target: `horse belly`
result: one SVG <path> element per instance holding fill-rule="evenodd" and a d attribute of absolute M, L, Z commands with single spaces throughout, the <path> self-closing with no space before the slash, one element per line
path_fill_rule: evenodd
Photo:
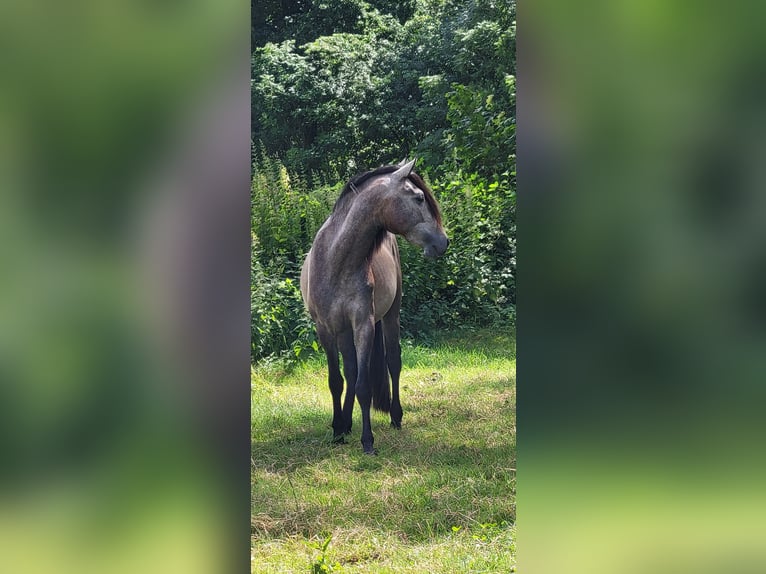
<path fill-rule="evenodd" d="M 375 321 L 379 320 L 388 313 L 396 298 L 398 285 L 398 266 L 392 255 L 386 250 L 381 249 L 372 260 L 372 272 L 374 280 L 374 287 L 373 296 Z"/>

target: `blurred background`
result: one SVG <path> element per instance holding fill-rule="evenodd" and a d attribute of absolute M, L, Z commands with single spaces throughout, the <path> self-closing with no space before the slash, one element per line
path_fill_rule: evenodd
<path fill-rule="evenodd" d="M 519 12 L 519 251 L 518 300 L 519 569 L 529 573 L 762 572 L 766 567 L 763 517 L 766 511 L 764 439 L 766 385 L 766 178 L 766 44 L 761 29 L 765 7 L 753 3 L 617 1 L 613 2 L 535 2 L 522 5 Z"/>
<path fill-rule="evenodd" d="M 247 9 L 240 1 L 136 3 L 82 1 L 73 3 L 5 3 L 0 10 L 0 289 L 0 572 L 207 572 L 244 560 L 248 550 L 248 460 L 249 270 L 250 100 Z M 764 7 L 745 2 L 677 1 L 567 2 L 543 0 L 522 6 L 519 15 L 520 220 L 521 272 L 517 281 L 519 464 L 519 563 L 526 572 L 762 572 L 766 566 L 762 518 L 766 509 L 763 405 L 766 374 L 766 262 L 764 178 L 766 143 Z"/>
<path fill-rule="evenodd" d="M 249 75 L 248 6 L 241 1 L 133 3 L 85 0 L 66 4 L 38 1 L 4 3 L 0 10 L 0 266 L 0 572 L 212 572 L 226 565 L 248 567 L 249 450 Z"/>

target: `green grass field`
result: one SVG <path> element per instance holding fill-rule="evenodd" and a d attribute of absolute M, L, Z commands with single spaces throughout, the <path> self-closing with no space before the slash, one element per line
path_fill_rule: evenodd
<path fill-rule="evenodd" d="M 387 414 L 374 412 L 372 422 L 378 456 L 363 455 L 360 444 L 361 412 L 356 404 L 353 430 L 347 445 L 332 445 L 332 408 L 324 360 L 317 357 L 288 371 L 275 364 L 256 366 L 252 373 L 252 500 L 251 505 L 252 573 L 327 572 L 401 573 L 510 572 L 515 571 L 515 483 L 516 449 L 515 418 L 515 342 L 511 329 L 438 336 L 429 347 L 404 342 L 401 393 L 404 417 L 401 431 L 390 428 Z"/>

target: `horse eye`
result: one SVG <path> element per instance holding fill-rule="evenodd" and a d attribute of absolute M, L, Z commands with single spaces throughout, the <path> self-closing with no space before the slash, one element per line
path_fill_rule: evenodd
<path fill-rule="evenodd" d="M 422 204 L 424 201 L 424 196 L 421 194 L 417 194 L 415 197 L 415 198 L 417 202 Z"/>

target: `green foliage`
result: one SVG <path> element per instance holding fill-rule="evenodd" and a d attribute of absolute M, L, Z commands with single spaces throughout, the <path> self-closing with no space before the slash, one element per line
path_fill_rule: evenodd
<path fill-rule="evenodd" d="M 305 353 L 318 350 L 314 327 L 304 308 L 300 292 L 295 280 L 289 278 L 282 278 L 276 273 L 269 274 L 259 260 L 260 252 L 257 241 L 257 236 L 253 235 L 253 255 L 251 261 L 251 356 L 255 360 L 274 355 L 289 358 L 301 358 Z"/>
<path fill-rule="evenodd" d="M 393 93 L 399 79 L 394 77 L 398 55 L 396 41 L 401 29 L 399 22 L 392 16 L 381 13 L 362 2 L 356 27 L 339 26 L 332 34 L 315 36 L 301 44 L 288 35 L 284 41 L 267 43 L 254 49 L 252 63 L 253 91 L 252 102 L 253 139 L 262 143 L 270 153 L 279 155 L 291 171 L 306 171 L 337 172 L 347 177 L 367 166 L 380 164 L 385 157 L 404 155 L 403 140 L 392 117 L 395 110 L 388 105 L 400 99 Z"/>
<path fill-rule="evenodd" d="M 415 8 L 415 0 L 326 0 L 322 1 L 302 0 L 259 0 L 257 6 L 253 5 L 252 14 L 251 41 L 253 47 L 260 47 L 270 42 L 279 43 L 287 39 L 294 39 L 300 45 L 314 40 L 322 36 L 329 36 L 339 33 L 360 33 L 383 20 L 404 22 L 410 18 Z"/>
<path fill-rule="evenodd" d="M 451 127 L 445 131 L 445 146 L 449 151 L 452 162 L 463 169 L 491 178 L 509 169 L 515 159 L 515 140 L 516 126 L 515 119 L 504 105 L 499 105 L 494 93 L 484 89 L 454 84 L 453 89 L 446 95 L 448 106 L 447 118 Z M 512 92 L 515 105 L 515 77 L 507 76 L 508 92 Z"/>
<path fill-rule="evenodd" d="M 336 562 L 334 563 L 328 558 L 328 549 L 333 535 L 328 535 L 321 544 L 312 542 L 311 547 L 320 551 L 320 553 L 313 561 L 311 565 L 311 574 L 323 574 L 337 572 L 342 572 L 343 570 L 340 564 Z"/>
<path fill-rule="evenodd" d="M 268 42 L 257 44 L 253 56 L 253 140 L 263 142 L 269 153 L 277 154 L 291 171 L 337 171 L 344 179 L 361 170 L 406 155 L 415 149 L 428 168 L 440 171 L 459 165 L 482 174 L 497 175 L 506 170 L 515 131 L 515 1 L 419 0 L 403 24 L 390 4 L 338 1 L 312 4 Z M 316 12 L 338 12 L 331 27 L 311 17 Z M 313 30 L 313 34 L 295 33 L 296 26 Z M 459 163 L 465 150 L 472 151 L 468 162 Z"/>
<path fill-rule="evenodd" d="M 488 324 L 499 320 L 506 321 L 515 319 L 515 191 L 506 177 L 489 184 L 475 174 L 466 175 L 459 173 L 438 188 L 440 202 L 451 243 L 446 255 L 436 261 L 424 259 L 420 250 L 400 240 L 402 260 L 404 294 L 402 312 L 402 327 L 407 334 L 420 337 L 434 329 L 465 324 Z"/>
<path fill-rule="evenodd" d="M 270 271 L 287 272 L 289 277 L 296 279 L 299 272 L 295 267 L 302 263 L 303 255 L 309 250 L 315 234 L 330 212 L 343 182 L 339 182 L 332 186 L 323 185 L 319 178 L 313 177 L 311 181 L 297 173 L 290 173 L 280 160 L 269 157 L 261 150 L 254 153 L 251 192 L 251 214 L 252 232 L 257 236 L 261 255 L 260 260 Z"/>
<path fill-rule="evenodd" d="M 318 350 L 314 327 L 304 307 L 299 288 L 300 267 L 315 234 L 329 213 L 337 193 L 336 189 L 324 186 L 315 178 L 309 192 L 309 184 L 298 175 L 290 175 L 282 163 L 267 156 L 261 151 L 254 154 L 251 200 L 251 224 L 252 238 L 251 261 L 251 354 L 254 361 L 272 355 L 300 358 L 307 353 Z"/>

